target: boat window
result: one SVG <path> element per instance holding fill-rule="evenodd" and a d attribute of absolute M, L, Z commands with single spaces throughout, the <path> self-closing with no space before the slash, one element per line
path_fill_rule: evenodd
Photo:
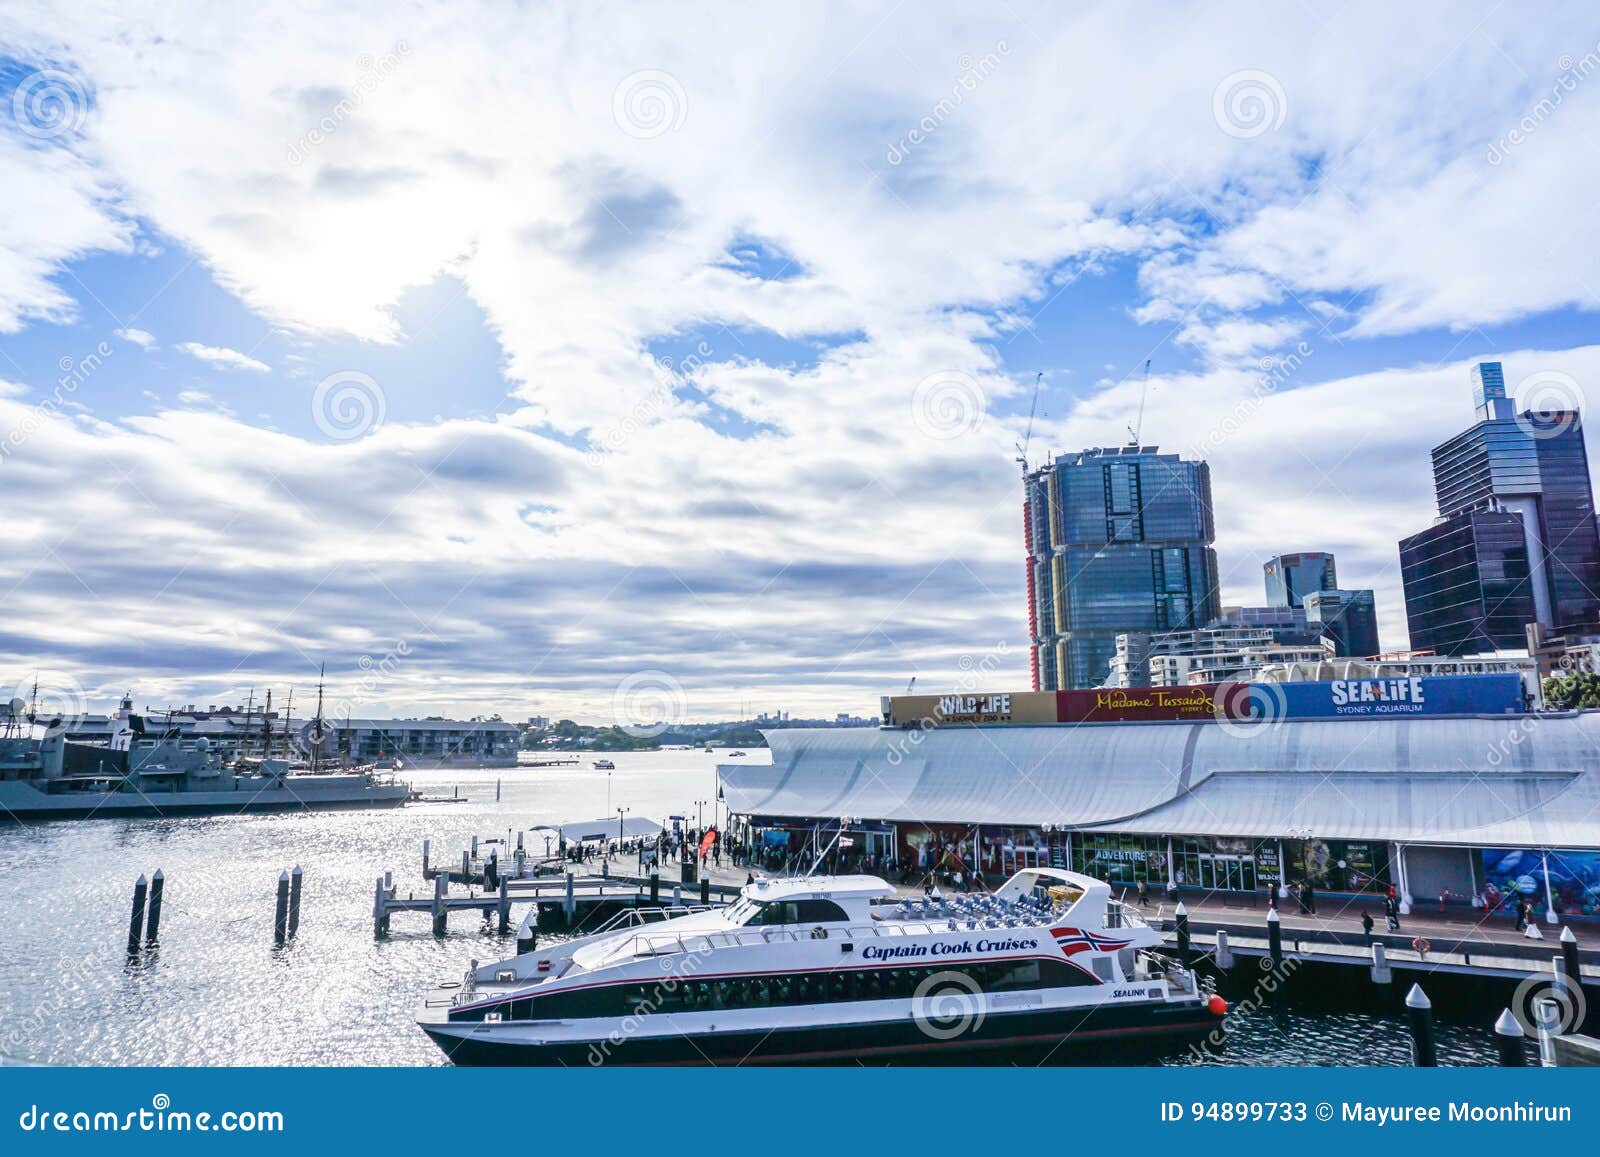
<path fill-rule="evenodd" d="M 759 910 L 749 924 L 765 926 L 846 922 L 849 917 L 842 907 L 832 901 L 823 899 L 805 899 L 799 900 L 758 903 Z"/>

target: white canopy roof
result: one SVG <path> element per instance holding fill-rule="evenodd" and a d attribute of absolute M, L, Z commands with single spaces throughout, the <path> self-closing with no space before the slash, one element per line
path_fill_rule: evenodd
<path fill-rule="evenodd" d="M 1134 832 L 1273 836 L 1307 826 L 1326 837 L 1510 846 L 1600 847 L 1600 711 L 1556 715 L 1306 720 L 1244 725 L 1178 722 L 938 728 L 931 731 L 862 728 L 768 731 L 772 765 L 723 764 L 717 770 L 731 811 L 748 815 L 1014 825 L 1054 825 Z"/>

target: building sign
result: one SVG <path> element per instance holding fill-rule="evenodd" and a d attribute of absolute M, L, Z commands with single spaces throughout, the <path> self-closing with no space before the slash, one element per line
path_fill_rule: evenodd
<path fill-rule="evenodd" d="M 1495 674 L 1405 677 L 1276 683 L 1229 683 L 1171 687 L 884 697 L 883 718 L 885 725 L 924 729 L 948 724 L 1081 723 L 1152 721 L 1208 722 L 1219 719 L 1432 716 L 1521 713 L 1524 709 L 1523 683 L 1519 674 Z"/>

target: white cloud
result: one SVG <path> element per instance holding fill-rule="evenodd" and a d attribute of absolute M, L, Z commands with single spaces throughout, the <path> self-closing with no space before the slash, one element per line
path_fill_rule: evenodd
<path fill-rule="evenodd" d="M 1579 91 L 1495 165 L 1487 151 L 1522 116 L 1562 52 L 1586 52 L 1586 9 L 1535 21 L 1491 8 L 1431 22 L 1394 7 L 1170 9 L 1157 35 L 1146 12 L 1019 3 L 1014 11 L 699 10 L 531 9 L 488 3 L 290 17 L 262 10 L 219 24 L 203 4 L 106 3 L 14 5 L 4 38 L 84 72 L 97 96 L 78 138 L 36 146 L 0 137 L 0 183 L 30 192 L 21 215 L 0 217 L 0 331 L 85 311 L 62 264 L 91 251 L 130 251 L 132 218 L 182 245 L 249 307 L 300 337 L 401 341 L 393 311 L 407 288 L 456 277 L 501 342 L 516 410 L 502 423 L 385 424 L 365 438 L 330 448 L 193 408 L 115 424 L 59 414 L 8 455 L 8 485 L 69 500 L 60 520 L 26 525 L 11 581 L 45 563 L 19 596 L 46 623 L 75 574 L 118 609 L 161 668 L 277 673 L 322 650 L 349 656 L 410 631 L 420 639 L 411 703 L 442 694 L 421 672 L 451 670 L 456 694 L 605 706 L 622 664 L 695 667 L 696 705 L 712 710 L 770 691 L 797 705 L 865 710 L 916 669 L 953 678 L 961 651 L 1013 640 L 1006 683 L 1023 678 L 1020 531 L 1011 446 L 1022 422 L 989 416 L 962 438 L 929 437 L 912 404 L 930 375 L 967 383 L 975 406 L 1026 396 L 995 352 L 1121 259 L 1140 267 L 1133 317 L 1201 353 L 1206 372 L 1151 380 L 1146 440 L 1195 444 L 1249 400 L 1254 360 L 1297 343 L 1499 322 L 1566 304 L 1593 309 L 1596 97 Z M 1460 364 L 1332 381 L 1272 396 L 1211 446 L 1229 600 L 1253 599 L 1262 557 L 1307 534 L 1340 553 L 1344 580 L 1378 586 L 1388 642 L 1399 643 L 1393 540 L 1428 521 L 1427 448 L 1470 418 Z M 1138 375 L 1040 420 L 1036 448 L 1123 441 Z M 1253 69 L 1276 79 L 1283 113 L 1248 138 L 1217 125 L 1213 96 L 1222 78 Z M 179 560 L 149 582 L 118 587 L 132 565 L 114 542 L 59 539 L 74 517 L 141 527 L 137 561 Z M 660 132 L 615 123 L 624 78 L 662 73 L 671 107 Z M 963 56 L 999 62 L 898 164 L 887 152 L 959 84 Z M 710 351 L 670 390 L 646 349 L 653 337 L 703 334 Z M 813 364 L 757 360 L 740 335 L 750 328 L 798 343 L 851 334 Z M 726 253 L 753 240 L 793 260 L 782 280 L 758 280 Z M 98 622 L 38 642 L 121 663 Z M 239 351 L 187 342 L 178 348 L 219 368 L 268 369 Z M 1585 349 L 1549 359 L 1581 379 L 1600 368 Z M 1328 378 L 1313 353 L 1292 384 Z"/>
<path fill-rule="evenodd" d="M 150 332 L 140 329 L 131 327 L 114 329 L 114 335 L 123 340 L 136 345 L 145 350 L 150 350 L 156 347 L 156 339 Z"/>
<path fill-rule="evenodd" d="M 177 348 L 193 357 L 217 368 L 264 373 L 270 371 L 270 366 L 252 357 L 227 347 L 210 346 L 195 342 L 183 342 L 178 344 Z"/>

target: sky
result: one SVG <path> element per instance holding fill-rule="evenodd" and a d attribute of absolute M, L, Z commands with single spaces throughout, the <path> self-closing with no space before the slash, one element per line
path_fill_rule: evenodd
<path fill-rule="evenodd" d="M 1586 5 L 1555 5 L 1535 20 L 1503 3 L 1414 12 L 1397 5 L 835 4 L 810 5 L 402 3 L 283 6 L 0 2 L 0 494 L 8 530 L 0 562 L 0 693 L 40 696 L 60 709 L 104 708 L 125 690 L 151 706 L 309 695 L 324 666 L 331 709 L 359 714 L 541 714 L 623 724 L 772 712 L 874 715 L 882 693 L 1023 688 L 1029 677 L 1018 459 L 1140 439 L 1211 462 L 1224 604 L 1260 604 L 1262 560 L 1285 550 L 1335 551 L 1342 586 L 1375 588 L 1385 648 L 1407 645 L 1396 543 L 1434 518 L 1428 450 L 1471 423 L 1470 365 L 1496 358 L 1519 400 L 1584 406 L 1599 372 L 1600 23 Z"/>

